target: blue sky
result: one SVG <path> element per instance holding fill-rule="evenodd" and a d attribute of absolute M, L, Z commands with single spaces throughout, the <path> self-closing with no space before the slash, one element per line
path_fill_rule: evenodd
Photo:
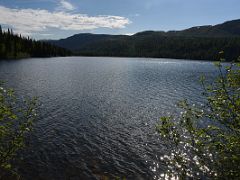
<path fill-rule="evenodd" d="M 213 24 L 218 24 L 228 20 L 240 19 L 240 0 L 118 0 L 33 0 L 0 0 L 0 23 L 5 28 L 12 27 L 15 32 L 30 36 L 37 39 L 55 39 L 64 38 L 72 35 L 78 33 L 88 32 L 93 33 L 122 34 L 133 34 L 140 31 L 149 30 L 179 30 L 194 26 Z"/>

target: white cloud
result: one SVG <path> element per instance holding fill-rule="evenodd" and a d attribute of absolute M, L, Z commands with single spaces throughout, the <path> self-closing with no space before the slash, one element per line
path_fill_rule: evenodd
<path fill-rule="evenodd" d="M 93 16 L 89 16 L 85 14 L 72 13 L 60 11 L 55 12 L 51 12 L 47 10 L 35 9 L 13 9 L 5 7 L 0 5 L 0 24 L 4 24 L 7 25 L 12 26 L 15 31 L 19 33 L 25 34 L 29 34 L 37 32 L 42 32 L 47 30 L 51 28 L 55 28 L 63 30 L 89 30 L 99 28 L 124 28 L 131 23 L 129 19 L 124 17 L 119 16 L 105 15 Z"/>
<path fill-rule="evenodd" d="M 52 36 L 54 34 L 42 33 L 38 35 L 42 36 Z"/>
<path fill-rule="evenodd" d="M 58 9 L 63 10 L 69 10 L 70 11 L 75 9 L 75 7 L 69 2 L 65 0 L 61 0 L 59 1 L 59 5 Z"/>
<path fill-rule="evenodd" d="M 136 33 L 126 33 L 123 35 L 131 36 L 135 34 Z"/>

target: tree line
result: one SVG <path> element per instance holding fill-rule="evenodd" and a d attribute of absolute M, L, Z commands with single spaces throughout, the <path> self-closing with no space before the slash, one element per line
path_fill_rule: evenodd
<path fill-rule="evenodd" d="M 164 36 L 151 34 L 149 35 L 136 35 L 129 37 L 125 37 L 104 39 L 99 41 L 86 44 L 80 47 L 74 51 L 77 55 L 94 56 L 109 56 L 132 57 L 142 57 L 165 58 L 187 59 L 206 60 L 219 60 L 218 52 L 223 51 L 225 52 L 225 57 L 230 61 L 238 58 L 240 51 L 240 37 L 194 37 L 172 36 Z"/>
<path fill-rule="evenodd" d="M 15 59 L 31 57 L 50 57 L 63 56 L 67 56 L 71 55 L 71 51 L 56 46 L 46 42 L 33 40 L 28 37 L 24 37 L 20 34 L 14 34 L 12 29 L 8 29 L 7 31 L 2 30 L 1 24 L 0 26 L 0 59 Z"/>

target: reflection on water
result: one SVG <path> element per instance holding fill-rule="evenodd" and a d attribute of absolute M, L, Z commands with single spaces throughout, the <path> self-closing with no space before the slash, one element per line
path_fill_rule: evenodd
<path fill-rule="evenodd" d="M 181 61 L 165 59 L 119 58 L 102 58 L 71 57 L 67 58 L 31 59 L 13 61 L 0 61 L 0 77 L 7 82 L 7 86 L 15 88 L 20 96 L 39 96 L 39 117 L 32 136 L 28 138 L 27 148 L 19 156 L 19 169 L 24 179 L 95 179 L 107 177 L 125 177 L 129 179 L 153 179 L 156 174 L 160 174 L 165 167 L 161 164 L 160 158 L 166 150 L 155 131 L 154 127 L 160 116 L 177 111 L 174 103 L 184 98 L 190 99 L 194 102 L 202 102 L 201 89 L 198 80 L 201 74 L 213 77 L 215 69 L 210 62 Z"/>

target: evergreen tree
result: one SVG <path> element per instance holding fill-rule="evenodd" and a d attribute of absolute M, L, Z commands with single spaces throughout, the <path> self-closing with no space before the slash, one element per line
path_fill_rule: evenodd
<path fill-rule="evenodd" d="M 45 42 L 37 41 L 33 40 L 28 37 L 26 38 L 19 35 L 13 33 L 13 30 L 9 29 L 6 32 L 2 31 L 1 25 L 0 27 L 0 59 L 15 59 L 29 57 L 42 57 L 63 56 L 68 56 L 72 54 L 71 51 L 50 44 Z"/>

